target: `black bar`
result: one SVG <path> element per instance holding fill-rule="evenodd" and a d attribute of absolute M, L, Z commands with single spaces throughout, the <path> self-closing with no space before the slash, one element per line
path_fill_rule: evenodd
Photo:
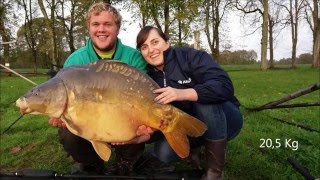
<path fill-rule="evenodd" d="M 187 178 L 177 175 L 157 175 L 133 176 L 129 176 L 109 175 L 82 175 L 64 174 L 58 173 L 52 170 L 40 169 L 25 169 L 23 170 L 18 172 L 4 173 L 0 173 L 0 177 L 17 178 L 23 178 L 44 179 L 70 179 L 74 178 L 81 179 L 135 179 L 140 180 L 138 179 L 163 180 L 179 180 L 183 179 L 188 180 L 191 178 Z"/>

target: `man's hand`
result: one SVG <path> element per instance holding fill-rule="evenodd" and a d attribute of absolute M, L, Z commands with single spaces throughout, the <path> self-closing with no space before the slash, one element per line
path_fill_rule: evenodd
<path fill-rule="evenodd" d="M 137 136 L 148 135 L 154 134 L 153 133 L 155 130 L 151 128 L 144 125 L 142 125 L 138 127 L 136 134 Z"/>
<path fill-rule="evenodd" d="M 60 119 L 58 118 L 53 118 L 49 119 L 48 123 L 51 125 L 55 127 L 62 128 L 66 128 L 66 124 Z"/>
<path fill-rule="evenodd" d="M 151 136 L 149 135 L 141 135 L 143 136 L 138 136 L 128 141 L 124 142 L 113 142 L 110 144 L 115 145 L 122 145 L 133 144 L 137 144 L 145 142 L 149 140 Z"/>
<path fill-rule="evenodd" d="M 136 132 L 136 137 L 128 141 L 124 142 L 116 142 L 110 143 L 113 145 L 120 145 L 133 144 L 137 144 L 142 143 L 148 141 L 155 130 L 151 128 L 144 125 L 140 125 L 142 126 L 139 126 Z"/>

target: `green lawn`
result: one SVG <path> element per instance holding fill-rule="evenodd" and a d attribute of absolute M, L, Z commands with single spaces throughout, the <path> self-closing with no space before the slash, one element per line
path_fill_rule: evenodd
<path fill-rule="evenodd" d="M 286 158 L 292 157 L 299 161 L 302 165 L 308 169 L 313 176 L 320 177 L 320 139 L 319 132 L 310 131 L 274 120 L 273 117 L 282 119 L 320 131 L 320 107 L 311 107 L 265 110 L 258 112 L 250 112 L 245 108 L 253 108 L 278 99 L 315 83 L 319 81 L 319 69 L 311 69 L 309 65 L 300 66 L 296 69 L 284 69 L 261 71 L 257 65 L 238 66 L 223 66 L 229 73 L 234 83 L 236 95 L 242 105 L 241 109 L 244 117 L 244 126 L 239 136 L 235 139 L 229 142 L 225 175 L 226 179 L 304 179 L 289 163 Z M 63 150 L 58 140 L 57 129 L 47 124 L 48 117 L 32 115 L 26 115 L 5 134 L 1 136 L 1 171 L 14 171 L 25 168 L 44 168 L 67 173 L 73 163 Z M 1 105 L 1 132 L 19 117 L 19 112 L 14 102 L 34 85 L 16 76 L 9 77 L 1 73 Z M 289 103 L 320 102 L 319 90 L 287 102 Z M 40 83 L 46 81 L 49 77 L 41 76 L 36 77 L 28 76 L 33 82 Z"/>

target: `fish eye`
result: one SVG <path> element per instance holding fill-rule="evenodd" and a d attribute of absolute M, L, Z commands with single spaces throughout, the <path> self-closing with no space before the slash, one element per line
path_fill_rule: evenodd
<path fill-rule="evenodd" d="M 40 91 L 39 89 L 35 89 L 37 90 L 32 90 L 33 94 L 33 95 L 38 96 Z"/>

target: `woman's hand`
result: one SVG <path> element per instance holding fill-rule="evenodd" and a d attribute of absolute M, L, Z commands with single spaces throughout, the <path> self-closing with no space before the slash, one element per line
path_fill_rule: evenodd
<path fill-rule="evenodd" d="M 154 93 L 159 94 L 154 100 L 155 101 L 158 103 L 163 104 L 168 104 L 174 101 L 182 101 L 186 100 L 191 101 L 197 101 L 198 97 L 197 93 L 193 88 L 183 89 L 178 89 L 170 87 L 164 87 L 166 88 L 162 88 L 154 90 Z"/>

